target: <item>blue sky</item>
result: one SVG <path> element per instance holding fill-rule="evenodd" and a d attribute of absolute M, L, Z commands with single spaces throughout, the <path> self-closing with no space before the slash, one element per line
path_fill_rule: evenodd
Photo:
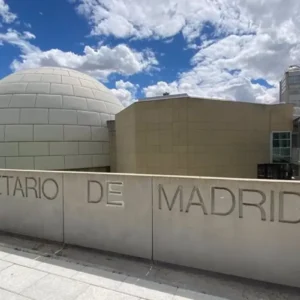
<path fill-rule="evenodd" d="M 299 63 L 300 46 L 299 19 L 300 5 L 297 1 L 283 0 L 236 0 L 234 4 L 229 0 L 151 0 L 0 0 L 0 78 L 20 69 L 42 66 L 58 66 L 74 68 L 92 75 L 108 86 L 123 103 L 127 105 L 141 97 L 160 95 L 166 91 L 172 94 L 183 93 L 204 97 L 266 103 L 276 102 L 278 98 L 278 81 L 289 64 Z"/>

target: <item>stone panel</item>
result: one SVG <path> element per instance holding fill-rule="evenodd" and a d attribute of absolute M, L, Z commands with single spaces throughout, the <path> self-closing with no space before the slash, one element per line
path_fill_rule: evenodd
<path fill-rule="evenodd" d="M 27 83 L 0 83 L 0 94 L 8 94 L 23 93 L 25 92 L 27 85 Z"/>
<path fill-rule="evenodd" d="M 8 107 L 11 99 L 12 97 L 12 95 L 10 94 L 6 94 L 8 95 L 0 95 L 0 107 L 3 108 Z"/>
<path fill-rule="evenodd" d="M 41 75 L 37 74 L 25 74 L 20 81 L 23 82 L 23 81 L 26 82 L 37 82 L 41 81 Z"/>
<path fill-rule="evenodd" d="M 74 95 L 80 97 L 90 98 L 93 99 L 94 97 L 92 90 L 88 88 L 76 86 L 74 86 Z"/>
<path fill-rule="evenodd" d="M 51 83 L 51 88 L 50 92 L 51 94 L 66 95 L 73 95 L 73 86 L 71 85 L 63 84 L 59 84 L 53 83 L 52 85 Z"/>
<path fill-rule="evenodd" d="M 85 110 L 87 110 L 87 103 L 85 98 L 78 97 L 74 96 L 64 96 L 63 99 L 63 107 L 67 109 Z"/>
<path fill-rule="evenodd" d="M 153 177 L 153 254 L 154 260 L 217 272 L 270 282 L 295 286 L 300 286 L 297 274 L 300 268 L 299 254 L 300 248 L 300 233 L 298 229 L 300 222 L 300 202 L 299 183 L 247 180 L 197 178 Z"/>
<path fill-rule="evenodd" d="M 50 155 L 74 155 L 78 154 L 79 150 L 78 149 L 78 142 L 51 142 L 50 145 Z"/>
<path fill-rule="evenodd" d="M 111 118 L 109 114 L 104 113 L 100 113 L 101 125 L 103 127 L 107 127 L 107 121 L 111 120 Z"/>
<path fill-rule="evenodd" d="M 80 79 L 81 85 L 84 87 L 91 88 L 89 89 L 94 89 L 95 87 L 94 83 L 92 81 L 83 79 Z"/>
<path fill-rule="evenodd" d="M 95 141 L 108 141 L 109 139 L 108 133 L 108 129 L 103 127 L 91 127 L 92 135 L 92 140 Z"/>
<path fill-rule="evenodd" d="M 77 124 L 77 113 L 75 110 L 57 109 L 50 109 L 49 112 L 49 123 L 52 124 Z"/>
<path fill-rule="evenodd" d="M 79 85 L 79 86 L 81 85 L 79 79 L 72 77 L 66 76 L 62 76 L 62 83 L 67 84 L 75 85 Z"/>
<path fill-rule="evenodd" d="M 48 124 L 48 109 L 30 108 L 22 108 L 20 112 L 20 123 L 23 124 Z"/>
<path fill-rule="evenodd" d="M 0 177 L 0 230 L 46 239 L 63 242 L 63 232 L 62 197 L 62 175 L 57 173 L 44 173 L 24 171 L 2 171 Z"/>
<path fill-rule="evenodd" d="M 95 167 L 106 167 L 110 165 L 110 156 L 106 154 L 102 154 L 100 155 L 93 155 L 92 160 L 92 166 Z"/>
<path fill-rule="evenodd" d="M 91 130 L 90 126 L 79 126 L 65 125 L 64 128 L 64 140 L 67 141 L 86 141 L 91 140 Z"/>
<path fill-rule="evenodd" d="M 37 141 L 63 141 L 63 125 L 34 125 L 34 140 Z"/>
<path fill-rule="evenodd" d="M 62 81 L 61 77 L 60 75 L 50 74 L 44 74 L 46 75 L 42 75 L 41 81 L 44 82 L 57 83 L 61 83 Z"/>
<path fill-rule="evenodd" d="M 64 156 L 43 156 L 39 157 L 37 156 L 33 159 L 35 159 L 35 169 L 40 170 L 60 170 L 64 169 L 65 165 L 64 164 Z"/>
<path fill-rule="evenodd" d="M 33 170 L 34 168 L 34 158 L 32 157 L 24 157 L 18 156 L 20 157 L 6 157 L 6 168 L 9 169 L 18 169 Z"/>
<path fill-rule="evenodd" d="M 28 156 L 45 155 L 49 155 L 49 147 L 48 142 L 20 142 L 19 145 L 19 155 L 22 156 Z"/>
<path fill-rule="evenodd" d="M 78 125 L 90 125 L 99 126 L 101 125 L 99 113 L 95 112 L 83 111 L 78 111 Z"/>
<path fill-rule="evenodd" d="M 65 216 L 64 220 L 65 230 L 64 234 L 66 243 L 72 244 L 146 258 L 151 259 L 152 243 L 152 218 L 151 177 L 141 176 L 119 175 L 109 175 L 64 173 L 64 210 Z"/>
<path fill-rule="evenodd" d="M 0 156 L 18 156 L 18 143 L 14 142 L 10 143 L 2 143 L 1 141 L 0 146 Z"/>
<path fill-rule="evenodd" d="M 37 95 L 36 103 L 36 107 L 47 108 L 61 108 L 62 106 L 62 96 L 60 95 Z"/>
<path fill-rule="evenodd" d="M 5 128 L 5 141 L 17 141 L 15 142 L 22 141 L 33 141 L 33 125 L 6 125 Z"/>
<path fill-rule="evenodd" d="M 75 169 L 88 168 L 92 167 L 92 156 L 90 155 L 68 155 L 66 156 L 65 157 L 65 168 L 68 169 Z"/>
<path fill-rule="evenodd" d="M 26 90 L 27 93 L 34 93 L 49 94 L 50 90 L 50 83 L 28 83 Z"/>
<path fill-rule="evenodd" d="M 106 112 L 107 110 L 106 105 L 105 107 L 105 102 L 102 102 L 98 100 L 88 99 L 87 100 L 88 109 L 92 111 L 102 112 Z"/>
<path fill-rule="evenodd" d="M 2 84 L 3 83 L 6 82 L 4 83 L 15 82 L 20 82 L 24 76 L 24 74 L 12 74 L 8 76 L 1 79 Z"/>
<path fill-rule="evenodd" d="M 20 109 L 14 108 L 16 109 L 12 109 L 2 108 L 4 109 L 0 109 L 0 124 L 5 124 L 3 125 L 10 124 L 17 124 L 19 123 L 19 119 Z"/>
<path fill-rule="evenodd" d="M 0 141 L 4 141 L 5 133 L 5 125 L 0 125 Z"/>
<path fill-rule="evenodd" d="M 12 107 L 20 108 L 25 107 L 35 107 L 36 98 L 36 94 L 13 94 L 9 106 Z"/>
<path fill-rule="evenodd" d="M 79 142 L 79 154 L 101 154 L 103 152 L 102 143 L 100 142 Z"/>

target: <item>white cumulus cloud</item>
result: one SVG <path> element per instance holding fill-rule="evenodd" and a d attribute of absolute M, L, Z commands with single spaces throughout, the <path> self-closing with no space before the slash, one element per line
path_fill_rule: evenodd
<path fill-rule="evenodd" d="M 73 68 L 87 73 L 100 79 L 106 79 L 111 73 L 118 73 L 124 75 L 130 75 L 145 71 L 151 70 L 151 67 L 157 64 L 156 58 L 152 52 L 148 50 L 141 52 L 135 51 L 124 44 L 120 44 L 115 47 L 111 48 L 107 46 L 101 46 L 97 48 L 92 48 L 89 46 L 85 46 L 82 54 L 78 54 L 71 52 L 66 52 L 59 49 L 52 49 L 44 51 L 32 44 L 30 40 L 35 39 L 34 35 L 27 31 L 20 33 L 15 30 L 10 29 L 5 33 L 0 34 L 0 43 L 8 43 L 17 46 L 21 51 L 20 57 L 12 62 L 11 67 L 13 70 L 17 70 L 42 66 L 56 66 Z"/>
<path fill-rule="evenodd" d="M 9 7 L 5 0 L 0 0 L 0 26 L 1 24 L 1 20 L 4 23 L 11 23 L 15 21 L 17 19 L 17 15 L 11 12 Z"/>
<path fill-rule="evenodd" d="M 124 82 L 123 80 L 120 80 L 115 83 L 116 88 L 111 90 L 118 99 L 126 106 L 127 106 L 136 101 L 136 98 L 135 98 L 137 90 L 138 90 L 139 86 L 138 84 L 134 84 L 128 81 Z"/>

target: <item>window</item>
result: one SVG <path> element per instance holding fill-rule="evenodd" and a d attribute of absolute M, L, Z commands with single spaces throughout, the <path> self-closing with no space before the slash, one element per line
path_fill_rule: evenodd
<path fill-rule="evenodd" d="M 300 84 L 300 75 L 292 75 L 294 76 L 290 76 L 289 79 L 289 84 Z"/>
<path fill-rule="evenodd" d="M 272 144 L 271 159 L 272 163 L 290 162 L 291 156 L 291 133 L 289 132 L 273 132 L 272 135 Z"/>

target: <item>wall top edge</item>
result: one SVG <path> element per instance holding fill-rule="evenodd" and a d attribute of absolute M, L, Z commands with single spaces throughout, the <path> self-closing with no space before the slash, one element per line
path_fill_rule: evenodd
<path fill-rule="evenodd" d="M 244 178 L 217 177 L 195 176 L 184 176 L 172 175 L 150 174 L 126 173 L 120 173 L 98 172 L 91 172 L 69 171 L 60 171 L 42 170 L 8 169 L 0 169 L 0 173 L 10 172 L 29 173 L 33 173 L 62 174 L 60 175 L 66 174 L 89 175 L 97 175 L 118 176 L 141 177 L 156 178 L 169 179 L 167 178 L 178 179 L 204 180 L 234 181 L 247 182 L 261 182 L 278 183 L 282 183 L 299 184 L 300 180 L 276 180 L 262 179 L 250 178 L 252 179 Z"/>

